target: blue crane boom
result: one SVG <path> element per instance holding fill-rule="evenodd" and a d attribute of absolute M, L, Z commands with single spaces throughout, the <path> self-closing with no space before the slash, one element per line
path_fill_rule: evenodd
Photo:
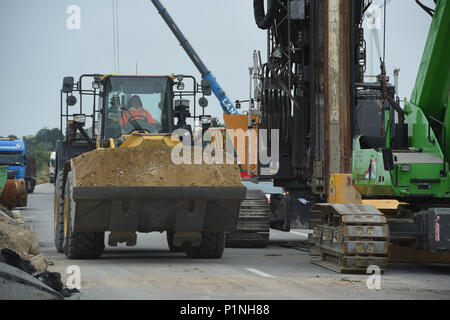
<path fill-rule="evenodd" d="M 159 0 L 151 0 L 161 16 L 175 36 L 187 54 L 201 74 L 203 79 L 210 81 L 211 88 L 215 95 L 219 101 L 222 108 L 225 114 L 232 115 L 240 114 L 239 113 L 233 104 L 210 71 L 208 69 L 194 49 L 183 34 L 176 24 L 167 11 L 163 6 Z"/>

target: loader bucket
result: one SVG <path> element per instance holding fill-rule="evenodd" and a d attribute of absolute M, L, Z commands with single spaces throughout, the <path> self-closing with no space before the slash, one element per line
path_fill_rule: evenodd
<path fill-rule="evenodd" d="M 97 232 L 108 231 L 120 233 L 135 232 L 145 232 L 175 230 L 179 232 L 226 231 L 235 231 L 241 201 L 245 198 L 246 188 L 241 187 L 116 187 L 73 187 L 73 197 L 75 204 L 73 223 L 75 233 L 92 231 Z"/>
<path fill-rule="evenodd" d="M 151 141 L 147 141 L 136 147 L 94 150 L 72 160 L 71 187 L 72 209 L 71 213 L 72 228 L 74 232 L 99 232 L 110 231 L 115 233 L 153 232 L 173 231 L 186 234 L 207 231 L 232 231 L 236 228 L 241 200 L 245 199 L 246 189 L 241 183 L 239 169 L 236 165 L 177 165 L 170 159 L 173 147 L 156 143 Z"/>

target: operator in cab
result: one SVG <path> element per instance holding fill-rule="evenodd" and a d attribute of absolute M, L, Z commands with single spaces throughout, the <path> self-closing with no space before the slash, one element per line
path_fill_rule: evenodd
<path fill-rule="evenodd" d="M 153 119 L 151 115 L 148 111 L 143 108 L 142 102 L 139 96 L 135 95 L 130 99 L 127 108 L 128 112 L 124 112 L 121 119 L 121 126 L 124 127 L 130 122 L 128 121 L 137 120 L 145 121 L 144 122 L 149 125 L 159 125 L 159 123 Z"/>

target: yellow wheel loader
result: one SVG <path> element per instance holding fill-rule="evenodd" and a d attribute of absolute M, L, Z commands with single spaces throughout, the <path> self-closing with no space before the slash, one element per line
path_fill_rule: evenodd
<path fill-rule="evenodd" d="M 190 258 L 221 258 L 225 245 L 225 233 L 236 229 L 240 205 L 246 194 L 246 188 L 241 184 L 239 168 L 234 164 L 222 164 L 219 160 L 208 164 L 192 156 L 197 149 L 203 156 L 204 144 L 194 146 L 192 134 L 196 132 L 204 133 L 210 124 L 211 117 L 204 114 L 207 103 L 204 96 L 212 94 L 206 81 L 199 86 L 194 77 L 181 75 L 177 76 L 137 76 L 84 74 L 76 83 L 73 77 L 64 78 L 61 94 L 61 129 L 65 126 L 65 135 L 58 143 L 56 155 L 55 205 L 54 220 L 56 249 L 70 259 L 95 259 L 101 256 L 105 247 L 105 233 L 109 232 L 108 243 L 112 247 L 124 242 L 127 246 L 137 245 L 137 232 L 166 232 L 170 251 L 185 251 Z M 196 99 L 199 94 L 202 112 L 197 112 Z M 184 87 L 186 81 L 193 82 L 192 90 Z"/>

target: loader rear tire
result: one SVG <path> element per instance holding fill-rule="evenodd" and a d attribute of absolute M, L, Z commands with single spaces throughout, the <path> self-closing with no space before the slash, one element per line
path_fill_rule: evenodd
<path fill-rule="evenodd" d="M 105 235 L 104 232 L 72 232 L 72 211 L 75 210 L 74 202 L 72 199 L 71 189 L 70 187 L 72 178 L 71 177 L 71 173 L 69 173 L 66 182 L 64 194 L 65 194 L 65 201 L 67 201 L 67 216 L 65 219 L 67 224 L 66 235 L 64 241 L 64 253 L 68 259 L 99 259 L 103 253 L 105 247 L 104 240 Z"/>
<path fill-rule="evenodd" d="M 167 232 L 167 241 L 169 249 L 172 252 L 183 252 L 184 250 L 184 248 L 180 246 L 176 246 L 173 244 L 174 236 L 174 232 L 168 231 Z"/>
<path fill-rule="evenodd" d="M 64 193 L 63 174 L 63 170 L 57 176 L 54 192 L 54 239 L 55 247 L 58 253 L 63 253 L 64 235 Z"/>
<path fill-rule="evenodd" d="M 197 247 L 193 247 L 189 245 L 185 246 L 185 251 L 188 257 L 196 259 L 219 259 L 222 257 L 225 247 L 225 231 L 219 232 L 202 232 L 202 236 L 201 245 Z"/>

